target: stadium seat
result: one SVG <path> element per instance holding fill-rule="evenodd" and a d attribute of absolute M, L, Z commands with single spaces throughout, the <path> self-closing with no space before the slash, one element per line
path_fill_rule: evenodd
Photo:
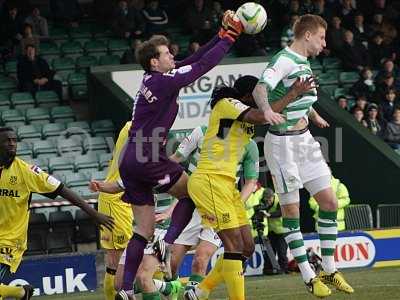
<path fill-rule="evenodd" d="M 31 124 L 46 124 L 50 123 L 50 113 L 48 108 L 30 108 L 26 110 L 26 120 Z"/>
<path fill-rule="evenodd" d="M 67 29 L 63 27 L 49 27 L 49 35 L 53 41 L 54 40 L 57 44 L 65 42 L 69 38 Z"/>
<path fill-rule="evenodd" d="M 38 91 L 35 96 L 36 102 L 39 107 L 52 107 L 56 106 L 60 104 L 60 100 L 57 94 L 53 91 Z"/>
<path fill-rule="evenodd" d="M 99 40 L 92 40 L 85 43 L 84 47 L 86 54 L 87 54 L 91 56 L 95 56 L 96 58 L 100 58 L 99 57 L 107 54 L 107 47 L 105 43 L 103 41 Z"/>
<path fill-rule="evenodd" d="M 377 228 L 385 228 L 396 227 L 400 227 L 400 204 L 379 204 L 377 207 Z"/>
<path fill-rule="evenodd" d="M 50 226 L 44 213 L 33 213 L 31 212 L 30 214 L 28 226 L 28 235 L 32 235 L 33 234 L 39 235 L 45 240 L 47 235 L 49 231 Z"/>
<path fill-rule="evenodd" d="M 20 110 L 16 109 L 11 109 L 13 110 L 8 110 L 2 111 L 1 116 L 3 123 L 12 124 L 13 124 L 16 126 L 25 124 L 25 116 Z"/>
<path fill-rule="evenodd" d="M 88 186 L 78 186 L 80 187 L 75 187 L 71 188 L 73 191 L 85 199 L 96 198 L 98 195 L 98 193 L 94 193 L 89 190 Z"/>
<path fill-rule="evenodd" d="M 93 152 L 98 153 L 104 153 L 109 152 L 109 148 L 106 142 L 104 137 L 100 136 L 98 137 L 92 137 L 86 138 L 83 142 L 83 146 L 85 153 L 89 153 Z"/>
<path fill-rule="evenodd" d="M 65 181 L 66 185 L 70 188 L 79 187 L 84 187 L 88 186 L 89 180 L 88 178 L 85 174 L 81 173 L 72 173 L 74 174 L 69 174 L 65 176 Z"/>
<path fill-rule="evenodd" d="M 15 78 L 9 77 L 5 77 L 0 80 L 0 92 L 6 92 L 11 93 L 16 91 L 17 89 L 17 84 Z"/>
<path fill-rule="evenodd" d="M 110 162 L 112 159 L 112 154 L 110 153 L 103 153 L 99 155 L 99 160 L 100 168 L 103 169 L 107 168 L 109 166 Z"/>
<path fill-rule="evenodd" d="M 67 135 L 69 136 L 76 135 L 80 135 L 87 136 L 87 137 L 91 136 L 91 130 L 88 122 L 84 121 L 74 121 L 76 122 L 71 122 L 67 123 Z"/>
<path fill-rule="evenodd" d="M 57 146 L 62 156 L 63 155 L 79 155 L 81 154 L 83 150 L 82 145 L 82 141 L 80 137 L 76 135 L 69 138 L 63 138 L 57 139 Z"/>
<path fill-rule="evenodd" d="M 48 173 L 49 171 L 48 163 L 49 159 L 46 157 L 42 157 L 40 158 L 32 159 L 26 162 L 30 163 L 29 164 L 38 166 L 44 171 Z"/>
<path fill-rule="evenodd" d="M 17 68 L 17 61 L 15 60 L 8 60 L 10 61 L 6 61 L 4 65 L 4 70 L 7 75 L 15 76 L 16 78 Z"/>
<path fill-rule="evenodd" d="M 95 225 L 87 213 L 81 210 L 77 210 L 75 214 L 75 222 L 77 230 L 76 231 L 75 243 L 86 243 L 97 242 L 98 240 L 98 229 L 96 225 Z"/>
<path fill-rule="evenodd" d="M 77 71 L 82 72 L 88 72 L 90 67 L 93 66 L 97 65 L 97 58 L 94 56 L 88 56 L 84 55 L 86 56 L 79 56 L 76 60 L 76 65 Z"/>
<path fill-rule="evenodd" d="M 77 171 L 87 171 L 89 170 L 94 171 L 99 169 L 99 162 L 98 158 L 96 154 L 86 154 L 84 155 L 77 155 L 74 160 L 74 164 L 76 172 Z"/>
<path fill-rule="evenodd" d="M 61 122 L 59 121 L 66 122 L 70 122 L 75 121 L 75 116 L 74 112 L 70 106 L 59 106 L 57 107 L 53 107 L 51 110 L 51 115 L 54 122 Z"/>
<path fill-rule="evenodd" d="M 58 156 L 58 150 L 55 145 L 53 141 L 49 140 L 44 140 L 46 141 L 34 141 L 33 144 L 33 151 L 34 157 L 39 158 L 45 157 L 48 158 Z"/>
<path fill-rule="evenodd" d="M 100 120 L 92 122 L 91 126 L 93 134 L 96 136 L 114 136 L 115 132 L 115 130 L 113 122 L 110 120 Z"/>
<path fill-rule="evenodd" d="M 21 158 L 22 159 L 29 156 L 29 157 L 33 157 L 32 144 L 29 142 L 24 141 L 20 141 L 19 143 L 18 141 L 17 152 L 17 156 Z"/>
<path fill-rule="evenodd" d="M 4 110 L 8 110 L 12 108 L 11 107 L 10 96 L 8 92 L 0 92 L 0 111 Z M 1 78 L 0 80 L 1 82 Z"/>
<path fill-rule="evenodd" d="M 369 205 L 365 204 L 361 204 L 359 205 L 350 205 L 345 208 L 345 219 L 346 229 L 348 230 L 365 229 L 369 229 L 373 228 L 373 218 L 371 209 Z"/>
<path fill-rule="evenodd" d="M 104 55 L 106 56 L 101 56 L 99 59 L 99 65 L 119 65 L 120 63 L 120 57 L 117 55 Z"/>
<path fill-rule="evenodd" d="M 17 136 L 19 140 L 30 141 L 40 140 L 42 136 L 41 130 L 41 126 L 39 125 L 24 125 L 22 126 L 18 126 L 17 132 Z"/>
<path fill-rule="evenodd" d="M 81 45 L 78 41 L 74 41 L 70 40 L 71 41 L 67 41 L 61 44 L 60 48 L 63 56 L 64 56 L 75 59 L 80 56 L 83 55 L 83 50 Z"/>
<path fill-rule="evenodd" d="M 47 248 L 48 254 L 63 253 L 69 253 L 73 251 L 73 248 L 71 238 L 67 232 L 50 232 L 47 237 Z"/>
<path fill-rule="evenodd" d="M 55 211 L 55 212 L 51 212 L 49 215 L 49 221 L 50 227 L 52 232 L 60 233 L 62 232 L 66 232 L 73 241 L 75 230 L 73 217 L 70 211 Z"/>
<path fill-rule="evenodd" d="M 46 254 L 47 253 L 47 249 L 45 244 L 45 240 L 41 235 L 35 234 L 29 234 L 28 236 L 27 245 L 27 249 L 24 253 L 25 256 L 42 255 Z"/>
<path fill-rule="evenodd" d="M 73 171 L 74 169 L 73 160 L 71 157 L 67 157 L 61 156 L 63 157 L 53 157 L 49 158 L 49 171 L 50 173 L 54 173 L 56 171 L 62 171 L 69 170 Z"/>
<path fill-rule="evenodd" d="M 341 85 L 351 85 L 358 81 L 360 77 L 358 73 L 356 72 L 341 72 L 339 76 L 339 80 Z"/>
<path fill-rule="evenodd" d="M 337 85 L 324 85 L 326 86 L 322 86 L 320 89 L 327 94 L 329 95 L 327 96 L 333 97 L 334 91 L 337 89 Z"/>
<path fill-rule="evenodd" d="M 328 73 L 321 73 L 318 78 L 320 86 L 329 85 L 338 85 L 338 80 L 337 73 L 335 72 L 330 72 Z"/>
<path fill-rule="evenodd" d="M 33 97 L 31 93 L 25 92 L 19 92 L 15 93 L 12 93 L 10 98 L 12 106 L 16 109 L 20 109 L 33 108 L 35 107 L 35 102 Z"/>
<path fill-rule="evenodd" d="M 164 210 L 168 207 L 169 207 L 173 200 L 173 197 L 168 194 L 164 193 L 160 193 L 162 194 L 157 194 L 155 195 L 156 201 L 156 211 L 159 212 Z"/>
<path fill-rule="evenodd" d="M 80 24 L 80 26 L 76 28 L 71 28 L 69 33 L 71 40 L 78 42 L 81 44 L 83 44 L 90 40 L 92 37 L 91 31 L 90 24 Z"/>
<path fill-rule="evenodd" d="M 50 137 L 61 137 L 65 136 L 66 132 L 66 125 L 63 123 L 51 123 L 43 125 L 42 130 L 42 134 L 45 139 L 49 138 Z"/>
<path fill-rule="evenodd" d="M 111 55 L 117 55 L 121 57 L 122 55 L 129 47 L 127 40 L 117 39 L 110 39 L 108 42 L 108 48 Z"/>
<path fill-rule="evenodd" d="M 61 54 L 61 53 L 56 43 L 54 42 L 41 42 L 40 47 L 40 55 L 44 58 L 49 62 L 53 60 L 52 59 L 59 57 Z"/>
<path fill-rule="evenodd" d="M 313 59 L 311 60 L 310 61 L 310 65 L 313 72 L 316 71 L 322 71 L 323 67 L 321 63 L 317 59 Z"/>
<path fill-rule="evenodd" d="M 327 72 L 330 70 L 340 70 L 341 68 L 341 62 L 339 59 L 331 57 L 328 57 L 323 59 L 323 67 L 326 73 Z"/>
<path fill-rule="evenodd" d="M 64 57 L 60 58 L 55 58 L 52 62 L 52 67 L 53 69 L 63 82 L 67 82 L 68 76 L 75 71 L 75 65 L 74 60 L 70 57 Z"/>
<path fill-rule="evenodd" d="M 106 179 L 108 170 L 106 168 L 105 170 L 99 171 L 88 173 L 87 174 L 90 179 L 90 180 L 94 180 L 103 181 Z"/>
<path fill-rule="evenodd" d="M 72 99 L 76 100 L 83 99 L 87 98 L 87 77 L 86 73 L 82 72 L 75 72 L 70 74 L 68 78 L 68 82 L 70 90 L 70 94 L 72 98 Z"/>

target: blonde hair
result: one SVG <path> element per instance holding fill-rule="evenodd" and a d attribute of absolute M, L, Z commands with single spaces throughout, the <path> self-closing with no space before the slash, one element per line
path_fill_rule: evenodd
<path fill-rule="evenodd" d="M 295 38 L 302 38 L 307 31 L 314 33 L 320 28 L 327 29 L 327 22 L 321 17 L 317 15 L 308 14 L 304 15 L 303 15 L 294 23 L 293 30 Z"/>

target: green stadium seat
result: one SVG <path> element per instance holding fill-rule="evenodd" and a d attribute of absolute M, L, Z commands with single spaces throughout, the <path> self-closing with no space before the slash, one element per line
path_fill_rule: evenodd
<path fill-rule="evenodd" d="M 92 122 L 91 126 L 93 134 L 96 136 L 112 136 L 115 134 L 115 130 L 114 125 L 111 120 L 100 120 Z"/>
<path fill-rule="evenodd" d="M 0 92 L 6 92 L 11 93 L 17 90 L 17 84 L 15 79 L 11 77 L 3 77 L 0 81 Z"/>
<path fill-rule="evenodd" d="M 58 150 L 55 145 L 53 141 L 49 140 L 46 140 L 42 141 L 34 141 L 33 144 L 33 151 L 34 157 L 38 158 L 42 158 L 44 157 L 48 158 L 58 156 Z"/>
<path fill-rule="evenodd" d="M 311 60 L 310 61 L 310 65 L 313 72 L 316 71 L 321 71 L 323 68 L 322 64 L 317 59 L 313 59 Z"/>
<path fill-rule="evenodd" d="M 326 93 L 332 98 L 333 96 L 333 94 L 335 90 L 338 86 L 336 85 L 326 85 L 321 87 L 321 90 Z"/>
<path fill-rule="evenodd" d="M 101 171 L 93 172 L 91 173 L 89 178 L 92 180 L 104 181 L 106 179 L 107 175 L 107 170 L 103 170 Z"/>
<path fill-rule="evenodd" d="M 49 27 L 49 35 L 52 39 L 57 41 L 61 40 L 66 40 L 69 38 L 67 29 L 63 27 Z"/>
<path fill-rule="evenodd" d="M 11 104 L 10 100 L 10 96 L 8 92 L 0 92 L 0 110 L 6 110 L 10 109 Z M 0 80 L 1 82 L 1 78 Z"/>
<path fill-rule="evenodd" d="M 40 140 L 42 136 L 41 130 L 41 126 L 39 125 L 22 125 L 24 126 L 19 126 L 17 130 L 17 137 L 21 140 L 27 141 L 32 140 Z"/>
<path fill-rule="evenodd" d="M 68 78 L 68 81 L 70 90 L 71 98 L 75 100 L 88 98 L 87 97 L 87 77 L 86 73 L 82 72 L 81 73 L 75 72 L 76 73 L 71 73 Z"/>
<path fill-rule="evenodd" d="M 71 39 L 78 42 L 83 44 L 88 41 L 91 40 L 92 36 L 91 29 L 89 24 L 80 24 L 80 26 L 76 28 L 71 28 L 69 34 Z"/>
<path fill-rule="evenodd" d="M 84 121 L 74 121 L 76 122 L 71 122 L 67 123 L 67 135 L 69 136 L 76 135 L 91 136 L 91 130 L 88 122 Z"/>
<path fill-rule="evenodd" d="M 19 92 L 15 93 L 12 93 L 10 98 L 12 106 L 17 109 L 20 109 L 31 108 L 35 107 L 35 102 L 33 97 L 31 93 L 25 92 Z"/>
<path fill-rule="evenodd" d="M 49 171 L 48 163 L 49 159 L 45 157 L 41 157 L 43 158 L 38 158 L 29 160 L 27 161 L 29 164 L 38 166 L 44 171 L 48 173 Z M 31 147 L 33 147 L 33 144 L 31 144 Z"/>
<path fill-rule="evenodd" d="M 86 138 L 83 142 L 83 146 L 85 153 L 92 153 L 90 152 L 97 153 L 105 153 L 109 152 L 109 148 L 104 137 L 100 136 L 96 137 L 90 137 Z"/>
<path fill-rule="evenodd" d="M 62 123 L 50 123 L 48 124 L 44 124 L 42 130 L 42 136 L 46 139 L 50 137 L 59 137 L 65 134 L 66 129 L 66 125 Z"/>
<path fill-rule="evenodd" d="M 91 56 L 99 57 L 107 54 L 107 46 L 103 41 L 99 40 L 92 40 L 85 43 L 84 48 L 86 53 Z"/>
<path fill-rule="evenodd" d="M 341 62 L 338 58 L 334 58 L 328 57 L 323 59 L 323 67 L 326 72 L 333 69 L 335 70 L 339 70 L 342 68 L 341 63 Z"/>
<path fill-rule="evenodd" d="M 15 60 L 8 60 L 10 61 L 6 61 L 4 65 L 4 69 L 5 73 L 9 75 L 13 75 L 15 76 L 17 72 L 17 61 Z"/>
<path fill-rule="evenodd" d="M 2 111 L 1 117 L 3 122 L 3 123 L 12 124 L 25 124 L 25 116 L 20 110 L 16 109 L 10 109 L 12 110 L 8 110 Z"/>
<path fill-rule="evenodd" d="M 320 86 L 327 85 L 337 85 L 338 83 L 338 78 L 337 73 L 333 72 L 328 72 L 330 73 L 321 73 L 318 77 L 318 79 Z"/>
<path fill-rule="evenodd" d="M 55 58 L 60 56 L 61 54 L 61 52 L 55 42 L 42 42 L 40 45 L 40 56 L 44 57 L 47 61 L 50 61 Z"/>
<path fill-rule="evenodd" d="M 26 120 L 31 124 L 46 124 L 50 123 L 50 113 L 48 108 L 30 108 L 26 110 Z"/>
<path fill-rule="evenodd" d="M 340 96 L 352 97 L 349 93 L 349 89 L 347 88 L 336 88 L 334 91 L 333 96 L 335 99 L 339 97 Z"/>
<path fill-rule="evenodd" d="M 356 72 L 341 72 L 339 76 L 339 80 L 342 85 L 351 85 L 358 81 L 360 78 L 359 74 Z"/>
<path fill-rule="evenodd" d="M 102 65 L 119 65 L 120 63 L 120 57 L 117 55 L 104 55 L 99 58 L 99 64 Z"/>
<path fill-rule="evenodd" d="M 70 106 L 57 106 L 59 107 L 54 107 L 51 109 L 51 113 L 52 119 L 56 122 L 60 122 L 61 120 L 66 123 L 66 122 L 70 122 L 75 121 L 75 116 L 74 112 Z"/>
<path fill-rule="evenodd" d="M 40 107 L 52 107 L 56 106 L 60 104 L 60 100 L 57 94 L 53 91 L 38 91 L 35 96 L 37 105 Z"/>
<path fill-rule="evenodd" d="M 99 162 L 98 158 L 96 154 L 86 154 L 84 155 L 76 156 L 74 162 L 75 170 L 78 171 L 86 171 L 89 169 L 99 169 Z"/>
<path fill-rule="evenodd" d="M 97 65 L 97 58 L 94 56 L 88 56 L 84 55 L 86 56 L 81 56 L 76 59 L 76 66 L 77 70 L 81 72 L 85 72 L 88 71 L 91 66 L 93 66 Z"/>
<path fill-rule="evenodd" d="M 89 180 L 85 174 L 81 173 L 76 173 L 68 175 L 65 177 L 65 181 L 66 185 L 70 188 L 77 187 L 84 187 L 88 186 Z"/>
<path fill-rule="evenodd" d="M 129 49 L 129 45 L 127 41 L 128 40 L 114 39 L 110 39 L 108 43 L 108 48 L 111 55 L 117 55 L 122 56 L 123 53 L 128 49 Z"/>
<path fill-rule="evenodd" d="M 59 157 L 53 157 L 49 159 L 49 169 L 50 173 L 54 173 L 56 171 L 65 171 L 67 170 L 72 171 L 74 170 L 73 159 L 70 157 L 66 157 L 63 156 Z"/>
<path fill-rule="evenodd" d="M 81 44 L 77 41 L 73 41 L 69 40 L 71 41 L 64 42 L 60 47 L 62 55 L 65 56 L 72 58 L 74 58 L 74 59 L 82 55 L 83 55 L 83 50 Z"/>
<path fill-rule="evenodd" d="M 32 145 L 30 142 L 24 141 L 20 141 L 19 143 L 18 141 L 17 152 L 17 156 L 21 158 L 23 156 L 28 156 L 33 157 Z"/>
<path fill-rule="evenodd" d="M 107 169 L 112 159 L 112 154 L 110 153 L 103 153 L 99 155 L 99 160 L 100 168 L 102 169 Z"/>
<path fill-rule="evenodd" d="M 57 145 L 60 152 L 63 156 L 68 156 L 80 154 L 82 153 L 82 142 L 80 137 L 78 136 L 74 136 L 66 139 L 64 138 L 57 139 Z"/>
<path fill-rule="evenodd" d="M 74 72 L 75 70 L 75 65 L 74 61 L 75 60 L 70 57 L 58 57 L 60 58 L 55 58 L 52 62 L 52 67 L 56 74 L 63 82 L 67 82 L 68 76 L 70 74 Z"/>

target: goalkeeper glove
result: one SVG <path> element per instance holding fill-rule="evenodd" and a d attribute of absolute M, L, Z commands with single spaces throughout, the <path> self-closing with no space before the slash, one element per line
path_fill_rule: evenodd
<path fill-rule="evenodd" d="M 221 39 L 225 37 L 226 37 L 233 42 L 234 42 L 241 33 L 243 30 L 243 26 L 239 19 L 236 18 L 233 11 L 227 10 L 224 14 L 223 18 L 222 19 L 222 26 L 218 34 Z"/>

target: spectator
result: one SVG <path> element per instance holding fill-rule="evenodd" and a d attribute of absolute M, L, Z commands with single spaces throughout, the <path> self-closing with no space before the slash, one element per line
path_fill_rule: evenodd
<path fill-rule="evenodd" d="M 177 61 L 183 60 L 184 59 L 184 55 L 180 52 L 180 48 L 179 44 L 172 42 L 169 47 L 170 51 L 170 53 L 175 57 L 173 58 Z"/>
<path fill-rule="evenodd" d="M 17 73 L 20 90 L 23 91 L 29 92 L 33 94 L 40 90 L 54 90 L 62 100 L 62 86 L 60 81 L 53 79 L 54 73 L 50 69 L 48 63 L 44 59 L 37 56 L 36 53 L 36 49 L 34 45 L 26 45 L 26 55 L 22 56 L 18 61 L 17 66 Z"/>
<path fill-rule="evenodd" d="M 299 15 L 293 14 L 290 18 L 290 22 L 286 28 L 284 28 L 284 29 L 281 36 L 281 47 L 284 48 L 289 45 L 293 41 L 294 37 L 293 26 L 296 21 L 299 17 Z"/>
<path fill-rule="evenodd" d="M 347 111 L 349 110 L 348 103 L 348 102 L 347 98 L 343 95 L 339 96 L 338 96 L 336 100 L 339 107 Z"/>
<path fill-rule="evenodd" d="M 354 109 L 352 113 L 356 121 L 362 125 L 363 126 L 365 126 L 364 122 L 363 124 L 364 113 L 362 109 L 358 108 Z"/>
<path fill-rule="evenodd" d="M 65 23 L 65 24 L 75 28 L 79 26 L 78 20 L 81 14 L 81 10 L 79 4 L 77 0 L 50 0 L 49 5 L 50 3 L 50 8 L 51 14 L 56 22 Z"/>
<path fill-rule="evenodd" d="M 388 90 L 392 89 L 396 91 L 395 85 L 395 81 L 392 73 L 387 73 L 385 77 L 381 82 L 377 84 L 376 93 L 376 94 L 375 98 L 379 101 L 385 98 Z"/>
<path fill-rule="evenodd" d="M 8 14 L 4 20 L 2 20 L 1 29 L 1 36 L 5 43 L 5 44 L 10 50 L 13 54 L 15 51 L 15 47 L 19 45 L 20 41 L 22 38 L 22 24 L 21 19 L 18 14 L 18 9 L 14 6 L 10 6 L 9 11 L 8 9 Z"/>
<path fill-rule="evenodd" d="M 342 64 L 346 72 L 347 71 L 361 71 L 365 66 L 369 65 L 369 59 L 368 55 L 367 50 L 362 44 L 355 41 L 353 34 L 350 30 L 346 30 L 344 34 L 344 43 L 343 47 L 341 51 L 341 55 Z"/>
<path fill-rule="evenodd" d="M 31 14 L 26 18 L 25 23 L 27 23 L 31 25 L 32 26 L 33 34 L 39 38 L 40 40 L 44 40 L 49 38 L 48 27 L 47 21 L 46 18 L 45 18 L 40 15 L 40 11 L 39 8 L 35 7 L 32 10 Z"/>
<path fill-rule="evenodd" d="M 394 63 L 393 60 L 389 59 L 385 59 L 382 65 L 382 70 L 380 70 L 375 79 L 378 84 L 382 82 L 388 75 L 392 75 L 395 79 L 398 77 L 399 77 L 399 72 Z"/>
<path fill-rule="evenodd" d="M 252 35 L 244 34 L 240 35 L 235 44 L 234 43 L 234 48 L 236 51 L 237 56 L 241 57 L 252 56 L 265 56 L 268 54 L 263 46 L 264 40 L 263 41 L 264 36 L 263 33 L 260 33 L 256 35 Z"/>
<path fill-rule="evenodd" d="M 198 33 L 199 30 L 203 25 L 205 21 L 212 21 L 212 16 L 211 12 L 206 6 L 204 2 L 204 0 L 194 0 L 194 1 L 193 5 L 189 6 L 185 14 L 184 20 L 185 22 L 185 27 L 186 31 L 194 36 Z"/>
<path fill-rule="evenodd" d="M 218 1 L 213 1 L 213 6 L 211 13 L 211 27 L 215 30 L 217 30 L 220 26 L 224 11 L 220 2 Z"/>
<path fill-rule="evenodd" d="M 354 106 L 351 110 L 352 114 L 356 109 L 360 109 L 364 112 L 362 113 L 366 113 L 366 109 L 368 105 L 368 103 L 365 95 L 364 94 L 360 94 L 356 99 L 356 102 Z"/>
<path fill-rule="evenodd" d="M 371 30 L 368 26 L 364 24 L 364 16 L 361 11 L 356 11 L 354 14 L 353 19 L 353 23 L 351 29 L 354 35 L 354 40 L 364 45 L 364 47 L 368 48 L 368 37 L 371 31 Z"/>
<path fill-rule="evenodd" d="M 382 32 L 383 36 L 383 44 L 387 46 L 392 45 L 393 41 L 396 39 L 397 35 L 397 31 L 395 27 L 390 23 L 384 19 L 382 12 L 376 12 L 374 15 L 373 19 L 373 23 L 371 27 L 374 32 Z"/>
<path fill-rule="evenodd" d="M 355 1 L 351 0 L 342 0 L 339 9 L 339 11 L 341 19 L 345 28 L 351 28 L 351 27 L 353 16 L 355 12 Z"/>
<path fill-rule="evenodd" d="M 145 28 L 145 22 L 143 17 L 139 10 L 137 10 L 134 6 L 128 7 L 127 1 L 122 0 L 118 2 L 118 6 L 114 12 L 113 21 L 111 27 L 114 33 L 119 37 L 123 38 L 127 38 L 134 37 L 134 38 L 141 37 L 144 32 Z"/>
<path fill-rule="evenodd" d="M 397 107 L 394 109 L 392 121 L 389 122 L 386 127 L 383 137 L 384 139 L 392 148 L 397 150 L 400 149 L 400 107 Z"/>
<path fill-rule="evenodd" d="M 132 39 L 130 45 L 130 49 L 127 49 L 123 54 L 121 60 L 121 64 L 134 64 L 137 62 L 136 59 L 135 52 L 137 48 L 141 43 L 142 41 L 139 39 Z"/>
<path fill-rule="evenodd" d="M 338 16 L 334 16 L 330 22 L 330 26 L 327 32 L 327 47 L 330 51 L 332 55 L 336 56 L 340 56 L 344 43 L 344 39 L 345 31 L 346 30 L 341 27 L 341 20 Z"/>
<path fill-rule="evenodd" d="M 300 6 L 299 13 L 300 15 L 309 14 L 313 14 L 315 10 L 315 8 L 311 0 L 303 0 Z"/>
<path fill-rule="evenodd" d="M 396 105 L 395 106 L 396 98 L 396 92 L 393 88 L 388 90 L 387 89 L 384 100 L 380 105 L 381 115 L 382 116 L 384 121 L 389 123 L 392 119 L 394 110 Z"/>
<path fill-rule="evenodd" d="M 146 31 L 149 36 L 155 34 L 164 33 L 168 24 L 168 16 L 166 12 L 159 6 L 159 1 L 157 0 L 150 0 L 146 6 L 142 11 L 146 24 Z"/>
<path fill-rule="evenodd" d="M 380 136 L 382 132 L 382 128 L 383 128 L 382 124 L 378 118 L 378 106 L 374 103 L 369 104 L 367 110 L 367 115 L 364 121 L 364 126 L 368 128 L 371 132 L 372 134 Z"/>
<path fill-rule="evenodd" d="M 370 43 L 369 42 L 368 50 L 371 60 L 371 64 L 374 69 L 376 69 L 380 68 L 385 59 L 394 57 L 394 51 L 392 47 L 383 44 L 383 34 L 380 32 L 375 32 Z"/>
<path fill-rule="evenodd" d="M 331 20 L 332 16 L 332 15 L 334 12 L 327 9 L 325 4 L 325 0 L 314 0 L 314 10 L 313 14 L 319 15 L 320 16 L 326 20 Z"/>
<path fill-rule="evenodd" d="M 191 41 L 188 46 L 188 51 L 187 56 L 189 56 L 193 54 L 199 50 L 200 46 L 200 44 L 196 41 Z"/>
<path fill-rule="evenodd" d="M 31 25 L 29 24 L 25 24 L 23 34 L 24 32 L 23 38 L 22 38 L 20 43 L 21 47 L 21 52 L 24 56 L 26 54 L 25 50 L 27 45 L 34 45 L 36 49 L 36 53 L 39 54 L 39 46 L 40 42 L 38 37 L 33 35 L 33 29 Z"/>
<path fill-rule="evenodd" d="M 357 97 L 361 95 L 365 95 L 368 101 L 372 101 L 373 99 L 373 94 L 375 90 L 375 85 L 373 79 L 373 75 L 372 70 L 368 67 L 364 67 L 360 73 L 360 78 L 350 89 L 350 94 L 354 96 L 355 97 Z"/>
<path fill-rule="evenodd" d="M 211 22 L 207 20 L 206 20 L 203 25 L 201 29 L 199 30 L 197 34 L 193 39 L 194 40 L 198 41 L 200 45 L 201 46 L 205 44 L 210 40 L 211 40 L 214 35 L 215 35 L 215 31 L 212 29 Z"/>

